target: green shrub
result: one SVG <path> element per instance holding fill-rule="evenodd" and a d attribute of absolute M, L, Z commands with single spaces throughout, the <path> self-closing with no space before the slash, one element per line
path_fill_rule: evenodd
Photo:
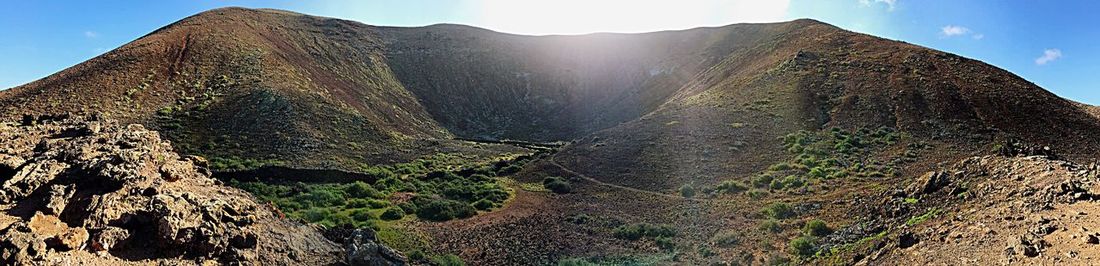
<path fill-rule="evenodd" d="M 679 189 L 679 192 L 681 196 L 687 198 L 691 198 L 695 196 L 695 191 L 694 187 L 690 184 L 684 184 L 686 185 L 682 185 Z"/>
<path fill-rule="evenodd" d="M 473 207 L 479 210 L 489 210 L 493 208 L 495 204 L 492 202 L 486 199 L 482 199 L 472 203 Z"/>
<path fill-rule="evenodd" d="M 750 188 L 742 182 L 738 180 L 729 179 L 731 180 L 726 180 L 720 183 L 716 188 L 719 192 L 720 191 L 727 193 L 739 193 L 745 191 Z"/>
<path fill-rule="evenodd" d="M 697 252 L 700 256 L 705 257 L 712 257 L 718 254 L 716 253 L 708 247 L 706 246 L 699 246 L 697 250 Z"/>
<path fill-rule="evenodd" d="M 343 212 L 333 212 L 326 220 L 321 223 L 331 227 L 337 227 L 347 225 L 354 225 L 356 221 L 347 213 Z"/>
<path fill-rule="evenodd" d="M 810 236 L 801 236 L 794 239 L 789 243 L 789 252 L 793 255 L 797 256 L 801 258 L 807 258 L 814 255 L 817 249 L 816 244 L 816 239 Z"/>
<path fill-rule="evenodd" d="M 773 179 L 769 185 L 769 188 L 773 190 L 781 190 L 785 188 L 786 187 L 786 183 L 782 181 L 784 180 L 778 179 Z"/>
<path fill-rule="evenodd" d="M 586 214 L 578 214 L 568 217 L 566 220 L 571 223 L 578 224 L 584 224 L 594 219 L 592 217 Z"/>
<path fill-rule="evenodd" d="M 476 210 L 470 205 L 460 202 L 452 200 L 440 199 L 442 200 L 432 200 L 421 206 L 417 213 L 417 217 L 423 220 L 436 221 L 445 221 L 457 218 L 467 218 L 476 215 Z"/>
<path fill-rule="evenodd" d="M 445 255 L 441 255 L 433 257 L 432 261 L 434 265 L 445 266 L 463 266 L 466 264 L 458 256 L 451 254 L 447 254 Z"/>
<path fill-rule="evenodd" d="M 364 222 L 369 221 L 373 219 L 373 217 L 368 210 L 364 209 L 356 209 L 352 211 L 352 214 L 351 219 L 352 217 L 355 221 Z"/>
<path fill-rule="evenodd" d="M 545 188 L 555 193 L 559 194 L 563 194 L 570 193 L 572 190 L 571 184 L 562 177 L 548 177 L 543 180 L 543 184 Z"/>
<path fill-rule="evenodd" d="M 391 204 L 388 201 L 375 199 L 371 199 L 367 201 L 367 202 L 370 207 L 374 209 L 378 209 L 387 207 Z"/>
<path fill-rule="evenodd" d="M 506 167 L 502 168 L 498 171 L 496 173 L 497 176 L 506 176 L 514 174 L 522 170 L 522 166 L 516 165 L 513 164 Z"/>
<path fill-rule="evenodd" d="M 795 213 L 793 209 L 789 204 L 781 202 L 777 202 L 769 205 L 764 208 L 763 213 L 768 217 L 774 219 L 786 219 L 795 216 Z"/>
<path fill-rule="evenodd" d="M 752 199 L 760 199 L 764 197 L 768 192 L 764 190 L 756 189 L 752 189 L 747 193 L 751 200 Z"/>
<path fill-rule="evenodd" d="M 772 182 L 774 178 L 774 177 L 768 174 L 760 174 L 753 178 L 752 183 L 752 187 L 763 188 L 768 187 Z"/>
<path fill-rule="evenodd" d="M 782 228 L 777 220 L 773 219 L 768 219 L 758 225 L 758 229 L 765 232 L 772 233 L 778 233 L 782 231 Z"/>
<path fill-rule="evenodd" d="M 822 237 L 827 235 L 833 232 L 833 230 L 827 226 L 825 222 L 819 219 L 815 219 L 806 223 L 802 228 L 803 234 L 810 236 L 818 237 Z"/>
<path fill-rule="evenodd" d="M 405 214 L 404 210 L 398 207 L 393 207 L 389 208 L 380 215 L 380 218 L 384 220 L 398 220 L 403 218 Z"/>
<path fill-rule="evenodd" d="M 357 198 L 381 198 L 385 196 L 370 185 L 361 181 L 357 181 L 348 185 L 344 190 L 346 194 L 350 197 Z"/>
<path fill-rule="evenodd" d="M 789 175 L 783 179 L 783 187 L 787 188 L 788 189 L 796 188 L 800 188 L 804 186 L 805 185 L 805 181 L 801 177 L 793 175 Z"/>
<path fill-rule="evenodd" d="M 785 163 L 779 163 L 772 165 L 767 169 L 770 171 L 781 171 L 788 170 L 794 168 L 788 163 L 783 162 Z"/>
<path fill-rule="evenodd" d="M 620 226 L 614 229 L 613 234 L 616 238 L 631 240 L 637 240 L 646 237 L 650 237 L 654 238 L 659 237 L 670 237 L 675 236 L 675 229 L 667 225 L 655 225 L 647 223 L 637 223 L 633 224 Z"/>
<path fill-rule="evenodd" d="M 339 193 L 333 191 L 322 189 L 318 189 L 311 191 L 307 194 L 301 195 L 300 201 L 308 202 L 313 206 L 321 207 L 324 206 L 336 206 L 345 204 L 343 196 Z"/>
<path fill-rule="evenodd" d="M 321 208 L 313 208 L 306 210 L 302 213 L 302 217 L 305 221 L 310 222 L 319 222 L 327 219 L 331 212 L 327 209 Z"/>
<path fill-rule="evenodd" d="M 366 199 L 349 199 L 346 203 L 345 207 L 352 208 L 364 208 L 370 206 L 370 202 Z"/>
<path fill-rule="evenodd" d="M 670 250 L 674 249 L 676 245 L 672 238 L 664 236 L 658 236 L 660 237 L 655 237 L 654 240 L 655 244 L 660 248 L 666 250 Z"/>
<path fill-rule="evenodd" d="M 408 253 L 408 257 L 410 261 L 421 261 L 426 259 L 427 255 L 421 250 L 415 250 L 413 251 Z"/>
<path fill-rule="evenodd" d="M 408 201 L 409 202 L 404 202 L 397 205 L 400 208 L 407 214 L 411 213 L 415 213 L 418 212 L 419 208 L 418 207 L 414 202 Z"/>

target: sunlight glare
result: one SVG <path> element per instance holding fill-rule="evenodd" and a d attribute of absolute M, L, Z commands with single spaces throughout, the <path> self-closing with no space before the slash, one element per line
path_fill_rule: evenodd
<path fill-rule="evenodd" d="M 503 32 L 540 35 L 549 34 L 578 34 L 598 32 L 616 32 L 629 33 L 692 28 L 702 26 L 717 26 L 735 23 L 754 22 L 774 22 L 783 20 L 786 16 L 789 5 L 789 0 L 692 0 L 670 1 L 606 0 L 567 0 L 545 1 L 489 0 L 479 1 L 476 8 L 481 14 L 481 25 Z"/>

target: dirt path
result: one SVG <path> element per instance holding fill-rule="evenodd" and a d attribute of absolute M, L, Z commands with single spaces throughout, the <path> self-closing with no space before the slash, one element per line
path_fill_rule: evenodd
<path fill-rule="evenodd" d="M 668 194 L 647 190 L 640 189 L 604 182 L 581 173 L 572 170 L 560 164 L 556 160 L 556 154 L 555 154 L 549 158 L 549 163 L 559 168 L 568 173 L 576 176 L 590 182 L 605 186 L 629 191 L 639 193 L 668 198 L 698 202 L 712 202 L 711 199 L 692 198 L 688 198 L 677 195 Z"/>

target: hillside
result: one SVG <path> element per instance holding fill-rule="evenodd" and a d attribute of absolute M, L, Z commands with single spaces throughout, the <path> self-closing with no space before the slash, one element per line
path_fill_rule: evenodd
<path fill-rule="evenodd" d="M 448 23 L 423 27 L 383 27 L 275 10 L 227 8 L 203 12 L 167 26 L 105 54 L 45 78 L 0 93 L 0 111 L 8 120 L 57 113 L 94 114 L 155 129 L 181 153 L 209 158 L 220 178 L 279 208 L 286 216 L 339 231 L 358 226 L 377 230 L 380 241 L 406 253 L 415 264 L 457 258 L 472 264 L 637 263 L 641 264 L 902 263 L 951 261 L 948 255 L 924 260 L 909 247 L 957 253 L 946 240 L 913 246 L 911 238 L 932 239 L 934 234 L 915 230 L 957 228 L 950 214 L 972 212 L 964 207 L 996 203 L 968 195 L 1011 198 L 973 186 L 997 183 L 984 173 L 1007 169 L 1000 177 L 1034 173 L 1045 165 L 1090 163 L 1100 156 L 1100 109 L 1066 100 L 1002 69 L 961 56 L 853 32 L 809 19 L 636 34 L 595 34 L 571 36 L 522 36 Z M 950 194 L 915 193 L 913 188 L 955 180 Z M 1045 170 L 1043 183 L 1068 176 L 1067 171 Z M 992 255 L 981 253 L 978 262 L 993 261 Z"/>
<path fill-rule="evenodd" d="M 347 21 L 315 17 L 279 11 L 231 8 L 214 10 L 183 19 L 112 51 L 48 77 L 1 93 L 0 106 L 7 117 L 17 117 L 24 113 L 58 113 L 63 112 L 98 113 L 127 122 L 143 123 L 164 133 L 181 151 L 220 157 L 240 157 L 262 161 L 275 160 L 319 167 L 319 162 L 305 162 L 312 159 L 330 160 L 339 165 L 355 165 L 348 160 L 364 158 L 369 154 L 387 154 L 376 157 L 414 158 L 425 152 L 413 151 L 412 157 L 382 147 L 378 144 L 410 146 L 409 139 L 449 138 L 450 134 L 436 124 L 414 97 L 398 82 L 385 62 L 380 43 L 365 25 Z M 417 145 L 404 150 L 417 150 Z"/>

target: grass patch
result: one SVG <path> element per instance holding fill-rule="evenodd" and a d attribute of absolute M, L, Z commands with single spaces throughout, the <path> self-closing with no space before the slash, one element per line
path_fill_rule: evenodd
<path fill-rule="evenodd" d="M 912 217 L 906 221 L 906 225 L 911 226 L 916 225 L 935 217 L 941 212 L 938 208 L 932 208 L 921 215 Z"/>

